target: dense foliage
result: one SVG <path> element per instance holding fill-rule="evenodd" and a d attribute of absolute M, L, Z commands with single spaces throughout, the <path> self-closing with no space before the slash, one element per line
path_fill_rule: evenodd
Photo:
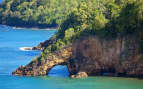
<path fill-rule="evenodd" d="M 55 27 L 59 24 L 60 24 L 63 19 L 65 18 L 68 13 L 70 13 L 71 9 L 77 7 L 80 2 L 86 0 L 3 0 L 3 1 L 0 5 L 0 24 L 5 24 L 15 26 L 22 26 L 26 27 L 27 26 L 38 26 L 45 27 L 43 26 Z"/>
<path fill-rule="evenodd" d="M 66 30 L 70 29 L 74 29 L 75 30 L 75 34 L 81 34 L 94 35 L 99 33 L 99 35 L 105 36 L 109 35 L 110 36 L 115 36 L 118 34 L 124 35 L 136 32 L 142 32 L 143 28 L 143 1 L 141 0 L 101 0 L 103 2 L 98 2 L 99 0 L 93 0 L 94 2 L 98 4 L 92 5 L 89 4 L 94 4 L 89 2 L 84 2 L 80 4 L 78 8 L 76 8 L 68 15 L 66 20 L 62 23 L 59 33 L 59 38 L 65 37 L 66 33 L 65 35 Z M 118 1 L 122 1 L 122 3 L 120 2 Z M 100 5 L 100 7 L 97 6 Z"/>
<path fill-rule="evenodd" d="M 56 36 L 57 40 L 56 44 L 51 45 L 45 49 L 43 53 L 41 54 L 46 54 L 59 49 L 69 44 L 80 37 L 83 36 L 85 37 L 90 35 L 99 35 L 100 37 L 107 38 L 115 38 L 120 35 L 122 37 L 131 34 L 136 34 L 140 35 L 139 41 L 140 39 L 142 45 L 143 43 L 143 1 L 141 0 L 89 0 L 91 1 L 87 1 L 80 3 L 81 4 L 77 7 L 72 9 L 73 10 L 69 13 L 60 26 L 58 33 L 54 36 L 55 38 Z M 141 50 L 143 50 L 143 46 L 141 46 Z"/>

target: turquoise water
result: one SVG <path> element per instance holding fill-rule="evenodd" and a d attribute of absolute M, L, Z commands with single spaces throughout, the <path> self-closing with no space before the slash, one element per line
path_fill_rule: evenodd
<path fill-rule="evenodd" d="M 37 45 L 42 41 L 49 39 L 56 31 L 57 30 L 42 30 L 22 29 L 15 29 L 10 27 L 4 26 L 0 26 L 0 89 L 143 89 L 143 80 L 136 79 L 132 78 L 128 78 L 104 77 L 90 77 L 83 79 L 73 79 L 66 77 L 68 76 L 68 72 L 66 67 L 64 66 L 57 66 L 52 69 L 49 74 L 49 78 L 48 76 L 38 77 L 31 77 L 13 76 L 12 77 L 11 72 L 19 66 L 21 65 L 25 65 L 31 61 L 32 59 L 33 58 L 40 54 L 40 51 L 23 51 L 18 49 L 21 47 L 31 47 Z"/>

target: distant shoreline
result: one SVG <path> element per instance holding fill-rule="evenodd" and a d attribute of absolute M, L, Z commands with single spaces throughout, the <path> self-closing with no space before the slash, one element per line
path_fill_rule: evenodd
<path fill-rule="evenodd" d="M 30 28 L 24 27 L 17 27 L 9 26 L 15 29 L 19 29 L 18 30 L 22 29 L 26 29 L 39 30 L 57 30 L 59 28 L 38 28 L 34 27 Z M 7 25 L 6 24 L 6 26 L 7 26 Z"/>
<path fill-rule="evenodd" d="M 0 24 L 0 26 L 6 26 L 11 27 L 15 29 L 26 29 L 39 30 L 56 30 L 60 27 L 56 26 L 58 27 L 45 27 L 33 26 L 14 26 L 10 25 Z"/>

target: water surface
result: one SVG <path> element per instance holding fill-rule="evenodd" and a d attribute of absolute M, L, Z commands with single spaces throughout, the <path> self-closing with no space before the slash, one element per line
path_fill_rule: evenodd
<path fill-rule="evenodd" d="M 11 73 L 14 70 L 19 66 L 28 64 L 32 59 L 33 58 L 40 54 L 40 51 L 23 51 L 18 49 L 21 47 L 31 47 L 37 45 L 41 42 L 50 38 L 56 31 L 57 30 L 42 30 L 22 29 L 17 29 L 5 26 L 0 26 L 0 89 L 143 89 L 143 80 L 136 79 L 132 78 L 128 78 L 104 77 L 90 77 L 83 79 L 72 79 L 67 77 L 69 73 L 68 72 L 66 66 L 57 66 L 53 68 L 50 72 L 49 77 L 48 76 L 36 77 L 12 76 Z"/>

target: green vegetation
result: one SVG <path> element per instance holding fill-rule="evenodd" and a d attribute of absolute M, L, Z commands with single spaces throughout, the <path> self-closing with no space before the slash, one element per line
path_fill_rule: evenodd
<path fill-rule="evenodd" d="M 34 24 L 32 25 L 44 25 L 55 26 L 60 25 L 59 30 L 54 37 L 58 40 L 57 41 L 56 43 L 49 46 L 41 53 L 42 57 L 47 57 L 45 56 L 50 54 L 50 53 L 60 49 L 70 44 L 76 39 L 77 39 L 82 36 L 87 37 L 85 36 L 98 35 L 101 37 L 106 38 L 110 37 L 114 38 L 120 35 L 121 37 L 125 36 L 129 34 L 137 34 L 139 35 L 139 39 L 141 43 L 141 50 L 143 50 L 143 45 L 142 47 L 143 41 L 143 0 L 71 0 L 19 0 L 5 0 L 0 6 L 0 23 L 5 24 L 12 24 L 19 25 L 23 24 L 28 25 Z"/>
<path fill-rule="evenodd" d="M 78 8 L 75 9 L 68 15 L 66 20 L 62 23 L 59 33 L 61 38 L 65 36 L 64 35 L 63 33 L 68 29 L 71 28 L 75 29 L 75 34 L 81 34 L 94 35 L 99 33 L 99 35 L 107 36 L 107 35 L 111 36 L 115 36 L 118 34 L 124 35 L 136 32 L 141 32 L 143 27 L 143 1 L 141 0 L 124 0 L 124 2 L 120 3 L 118 2 L 117 4 L 116 0 L 108 0 L 108 2 L 106 2 L 107 0 L 100 2 L 101 3 L 95 2 L 102 6 L 99 7 L 96 5 L 92 7 L 91 6 L 89 2 L 85 2 L 80 4 Z M 95 1 L 100 1 L 98 0 L 92 0 Z"/>
<path fill-rule="evenodd" d="M 80 2 L 85 0 L 52 0 L 3 0 L 3 1 L 0 5 L 0 24 L 4 24 L 14 26 L 33 27 L 31 26 L 40 27 L 57 27 L 71 10 L 73 8 L 77 7 Z"/>
<path fill-rule="evenodd" d="M 61 24 L 59 30 L 56 35 L 57 40 L 58 40 L 56 44 L 50 45 L 43 53 L 43 54 L 47 54 L 49 51 L 49 53 L 53 51 L 58 50 L 66 45 L 70 44 L 71 43 L 76 39 L 77 39 L 82 36 L 87 37 L 85 36 L 97 35 L 104 38 L 115 38 L 120 35 L 122 37 L 131 34 L 138 34 L 140 42 L 141 42 L 141 50 L 143 50 L 142 44 L 143 44 L 143 1 L 141 0 L 92 0 L 88 1 L 88 0 L 79 4 L 79 6 L 72 9 L 72 10 L 66 17 Z"/>

